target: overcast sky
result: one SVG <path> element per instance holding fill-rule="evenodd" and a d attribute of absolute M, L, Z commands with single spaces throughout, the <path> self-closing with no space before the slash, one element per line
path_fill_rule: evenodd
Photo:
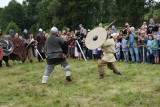
<path fill-rule="evenodd" d="M 12 0 L 0 0 L 0 7 L 4 7 L 8 5 L 8 3 Z M 23 0 L 16 0 L 17 2 L 22 3 Z"/>
<path fill-rule="evenodd" d="M 0 7 L 4 7 L 8 5 L 8 3 L 12 0 L 0 0 Z M 23 0 L 15 0 L 18 1 L 20 3 L 22 3 Z M 160 1 L 160 0 L 154 0 L 156 1 Z"/>

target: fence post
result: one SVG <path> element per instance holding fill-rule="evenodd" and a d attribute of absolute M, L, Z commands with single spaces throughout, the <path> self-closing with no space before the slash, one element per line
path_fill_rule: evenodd
<path fill-rule="evenodd" d="M 145 63 L 145 56 L 144 49 L 144 45 L 142 46 L 143 58 L 143 63 Z"/>

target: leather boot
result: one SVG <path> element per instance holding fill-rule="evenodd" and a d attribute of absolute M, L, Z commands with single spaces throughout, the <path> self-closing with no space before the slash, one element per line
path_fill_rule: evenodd
<path fill-rule="evenodd" d="M 72 81 L 70 77 L 71 76 L 66 76 L 66 80 L 68 81 Z"/>
<path fill-rule="evenodd" d="M 122 75 L 122 73 L 117 69 L 113 63 L 108 63 L 107 65 L 109 69 L 113 70 L 113 73 L 120 75 Z"/>
<path fill-rule="evenodd" d="M 104 67 L 102 66 L 98 66 L 99 70 L 99 79 L 103 79 L 105 74 Z"/>
<path fill-rule="evenodd" d="M 122 75 L 122 74 L 115 66 L 113 69 L 113 73 L 120 75 Z"/>
<path fill-rule="evenodd" d="M 10 67 L 9 63 L 7 62 L 6 61 L 6 66 L 9 67 Z"/>

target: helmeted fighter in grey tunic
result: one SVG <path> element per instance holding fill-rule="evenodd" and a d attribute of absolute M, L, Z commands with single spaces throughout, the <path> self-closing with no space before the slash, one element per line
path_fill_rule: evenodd
<path fill-rule="evenodd" d="M 46 54 L 47 66 L 44 72 L 44 74 L 42 78 L 42 83 L 47 83 L 47 80 L 50 74 L 53 70 L 55 66 L 60 64 L 65 68 L 66 74 L 66 79 L 67 81 L 71 81 L 70 74 L 70 68 L 69 64 L 66 59 L 66 55 L 68 50 L 67 51 L 68 45 L 68 43 L 64 40 L 65 39 L 57 35 L 58 31 L 59 30 L 55 27 L 52 27 L 51 30 L 51 36 L 47 39 L 45 49 L 46 47 Z"/>

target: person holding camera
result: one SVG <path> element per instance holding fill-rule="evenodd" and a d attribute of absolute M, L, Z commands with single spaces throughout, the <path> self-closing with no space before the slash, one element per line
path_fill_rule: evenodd
<path fill-rule="evenodd" d="M 129 49 L 131 57 L 131 61 L 133 62 L 137 61 L 135 62 L 140 62 L 138 49 L 137 45 L 138 37 L 135 33 L 135 28 L 134 27 L 130 27 L 128 30 L 127 35 L 127 39 L 129 43 Z M 135 52 L 135 56 L 134 54 Z"/>

